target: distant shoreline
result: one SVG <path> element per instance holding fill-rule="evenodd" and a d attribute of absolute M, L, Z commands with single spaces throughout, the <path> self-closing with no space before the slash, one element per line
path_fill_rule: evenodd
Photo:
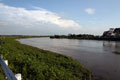
<path fill-rule="evenodd" d="M 52 39 L 73 39 L 86 40 L 94 40 L 107 41 L 120 41 L 120 38 L 78 38 L 80 37 L 75 38 L 71 38 L 67 37 L 61 38 L 62 37 L 58 38 L 54 37 L 49 37 Z"/>

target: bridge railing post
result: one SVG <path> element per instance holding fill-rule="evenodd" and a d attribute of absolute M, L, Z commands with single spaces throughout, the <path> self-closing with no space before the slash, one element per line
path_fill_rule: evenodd
<path fill-rule="evenodd" d="M 3 60 L 1 56 L 0 57 L 0 63 L 5 74 L 8 80 L 17 80 L 17 79 L 13 73 L 9 68 L 7 65 L 8 63 Z M 7 64 L 6 65 L 6 63 L 7 63 Z"/>

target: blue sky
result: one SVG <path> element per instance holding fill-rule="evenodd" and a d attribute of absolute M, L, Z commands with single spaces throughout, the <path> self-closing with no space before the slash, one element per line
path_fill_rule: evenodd
<path fill-rule="evenodd" d="M 77 33 L 75 34 L 81 33 L 85 33 L 101 35 L 103 32 L 104 31 L 112 27 L 120 27 L 120 5 L 120 0 L 0 0 L 0 34 L 26 34 L 41 35 L 62 34 Z"/>

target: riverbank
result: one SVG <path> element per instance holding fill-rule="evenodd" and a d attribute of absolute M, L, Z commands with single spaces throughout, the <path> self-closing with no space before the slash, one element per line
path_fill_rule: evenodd
<path fill-rule="evenodd" d="M 60 80 L 91 80 L 91 72 L 88 70 L 78 62 L 69 57 L 53 52 L 41 49 L 39 49 L 35 47 L 30 46 L 22 44 L 15 40 L 17 38 L 12 38 L 8 37 L 10 38 L 2 38 L 2 42 L 3 41 L 6 43 L 1 45 L 0 46 L 0 55 L 3 55 L 5 60 L 6 58 L 9 62 L 9 64 L 10 70 L 11 68 L 14 73 L 21 73 L 22 75 L 23 80 L 55 80 L 55 79 Z"/>
<path fill-rule="evenodd" d="M 100 36 L 88 35 L 82 35 L 78 36 L 72 35 L 73 36 L 68 36 L 56 35 L 58 36 L 54 35 L 56 36 L 50 36 L 51 39 L 73 39 L 86 40 L 94 40 L 107 41 L 120 41 L 120 37 L 104 37 Z"/>
<path fill-rule="evenodd" d="M 52 39 L 73 39 L 86 40 L 93 40 L 106 41 L 120 41 L 120 38 L 78 38 L 80 37 L 76 38 L 68 38 L 70 37 L 61 38 L 49 37 Z"/>

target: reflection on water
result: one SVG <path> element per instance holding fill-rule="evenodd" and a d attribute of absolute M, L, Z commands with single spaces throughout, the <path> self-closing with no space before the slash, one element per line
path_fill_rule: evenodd
<path fill-rule="evenodd" d="M 104 50 L 115 52 L 115 51 L 120 52 L 120 42 L 107 41 L 105 41 L 104 40 L 103 45 Z"/>
<path fill-rule="evenodd" d="M 117 55 L 112 52 L 115 51 L 119 51 L 120 49 L 120 42 L 106 41 L 102 41 L 88 40 L 84 40 L 68 39 L 57 39 L 41 38 L 30 38 L 28 39 L 24 39 L 18 40 L 22 43 L 34 46 L 40 48 L 49 50 L 61 53 L 62 54 L 64 54 L 70 56 L 75 59 L 76 59 L 82 64 L 92 71 L 94 71 L 92 72 L 98 76 L 100 76 L 108 78 L 108 80 L 120 80 L 120 55 Z M 98 80 L 102 80 L 101 78 Z"/>

